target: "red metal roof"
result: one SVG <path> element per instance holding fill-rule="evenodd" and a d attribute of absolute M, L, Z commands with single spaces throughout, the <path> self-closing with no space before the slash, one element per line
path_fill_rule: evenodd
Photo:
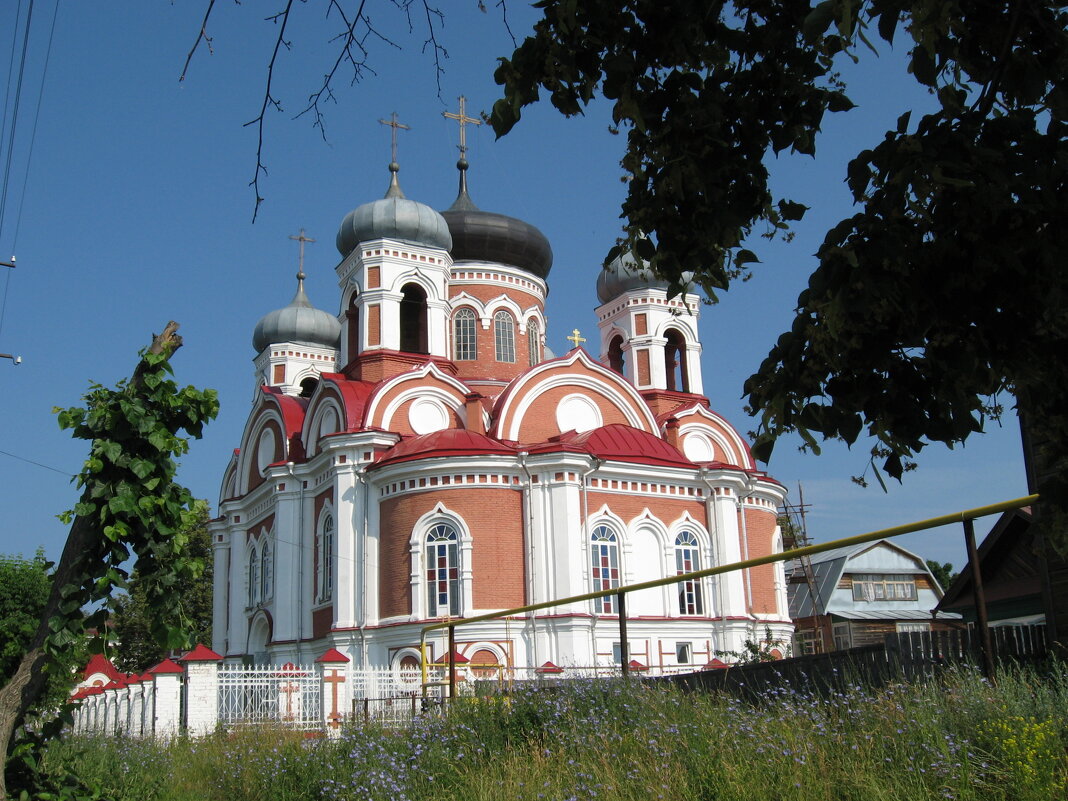
<path fill-rule="evenodd" d="M 195 662 L 222 661 L 223 657 L 206 646 L 202 644 L 197 644 L 193 650 L 178 658 L 178 662 Z"/>
<path fill-rule="evenodd" d="M 337 663 L 342 662 L 346 663 L 351 660 L 336 649 L 332 647 L 314 661 L 318 663 Z"/>
<path fill-rule="evenodd" d="M 515 449 L 487 436 L 464 429 L 446 429 L 414 437 L 404 440 L 382 455 L 373 467 L 425 458 L 432 458 L 494 454 L 515 454 Z"/>
<path fill-rule="evenodd" d="M 682 453 L 662 439 L 654 435 L 623 424 L 611 424 L 566 438 L 567 444 L 580 447 L 596 457 L 609 460 L 688 468 L 694 468 L 695 464 L 685 457 Z M 561 436 L 560 441 L 565 443 L 565 437 Z"/>
<path fill-rule="evenodd" d="M 91 675 L 98 673 L 102 674 L 113 680 L 125 679 L 125 675 L 114 666 L 112 662 L 103 655 L 98 653 L 91 656 L 83 672 L 83 679 L 87 679 Z"/>
<path fill-rule="evenodd" d="M 179 674 L 184 673 L 184 669 L 172 660 L 168 658 L 152 668 L 147 672 L 153 676 L 164 674 Z"/>

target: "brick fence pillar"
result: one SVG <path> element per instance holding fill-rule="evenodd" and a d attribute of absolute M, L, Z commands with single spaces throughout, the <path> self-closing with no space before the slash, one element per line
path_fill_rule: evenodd
<path fill-rule="evenodd" d="M 192 737 L 204 736 L 213 733 L 218 723 L 218 673 L 223 657 L 202 644 L 198 644 L 193 650 L 176 660 L 186 667 L 186 732 Z"/>
<path fill-rule="evenodd" d="M 173 737 L 178 735 L 182 727 L 181 710 L 182 681 L 184 674 L 183 668 L 170 659 L 166 659 L 148 671 L 153 679 L 153 694 L 154 706 L 152 719 L 154 735 L 164 739 Z"/>
<path fill-rule="evenodd" d="M 321 680 L 322 696 L 321 710 L 323 719 L 324 730 L 329 738 L 340 736 L 340 728 L 349 702 L 348 695 L 348 664 L 350 660 L 336 649 L 332 648 L 315 660 Z"/>

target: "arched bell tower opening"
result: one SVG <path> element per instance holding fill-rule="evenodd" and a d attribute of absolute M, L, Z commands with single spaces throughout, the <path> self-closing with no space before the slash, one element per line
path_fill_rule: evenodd
<path fill-rule="evenodd" d="M 424 354 L 429 352 L 427 323 L 428 315 L 427 295 L 424 289 L 416 284 L 408 283 L 402 289 L 402 297 L 400 305 L 399 321 L 400 325 L 400 350 L 404 352 Z"/>
<path fill-rule="evenodd" d="M 360 347 L 360 325 L 359 294 L 358 290 L 351 294 L 346 311 L 346 358 L 349 362 L 358 356 Z"/>
<path fill-rule="evenodd" d="M 664 333 L 666 340 L 664 351 L 666 386 L 667 391 L 690 392 L 687 361 L 686 356 L 686 341 L 684 335 L 676 329 L 667 329 Z"/>
<path fill-rule="evenodd" d="M 625 375 L 625 361 L 623 347 L 624 341 L 622 335 L 617 335 L 610 340 L 608 351 L 609 367 L 622 375 Z"/>

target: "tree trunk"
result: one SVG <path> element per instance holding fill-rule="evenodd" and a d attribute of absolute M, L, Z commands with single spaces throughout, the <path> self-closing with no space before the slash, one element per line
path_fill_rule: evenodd
<path fill-rule="evenodd" d="M 80 562 L 90 543 L 102 535 L 96 522 L 77 516 L 73 522 L 61 557 L 53 573 L 50 593 L 34 637 L 13 676 L 0 690 L 0 755 L 3 755 L 5 769 L 0 771 L 0 801 L 7 801 L 6 778 L 6 760 L 14 733 L 23 722 L 29 710 L 38 699 L 45 685 L 47 676 L 44 668 L 50 659 L 43 647 L 50 633 L 49 621 L 57 614 L 63 600 L 62 591 L 79 573 Z M 171 354 L 181 346 L 182 340 L 176 333 L 179 325 L 171 320 L 160 335 L 155 335 L 148 353 L 160 353 L 166 351 Z M 136 391 L 143 380 L 143 367 L 140 361 L 128 386 Z"/>

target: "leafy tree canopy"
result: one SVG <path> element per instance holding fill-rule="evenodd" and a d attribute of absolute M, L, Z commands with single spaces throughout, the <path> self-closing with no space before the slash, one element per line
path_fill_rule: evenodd
<path fill-rule="evenodd" d="M 209 514 L 207 501 L 199 500 L 192 505 L 193 515 L 182 526 L 186 544 L 180 557 L 170 553 L 162 559 L 163 576 L 172 573 L 167 564 L 179 558 L 192 562 L 196 575 L 183 583 L 180 593 L 171 605 L 154 609 L 149 598 L 154 594 L 150 578 L 146 577 L 135 567 L 129 581 L 128 594 L 120 595 L 115 601 L 113 634 L 118 643 L 115 661 L 119 669 L 128 672 L 142 672 L 162 661 L 169 652 L 161 643 L 169 642 L 171 630 L 184 631 L 187 642 L 210 644 L 212 629 L 213 564 L 210 533 L 207 528 Z"/>
<path fill-rule="evenodd" d="M 50 589 L 47 566 L 43 551 L 39 549 L 33 559 L 25 559 L 20 556 L 0 555 L 0 683 L 7 680 L 13 673 L 36 629 Z"/>
<path fill-rule="evenodd" d="M 1041 426 L 1053 468 L 1043 496 L 1067 498 L 1068 408 L 1061 399 L 1068 393 L 1068 275 L 1065 271 L 1068 156 L 1065 137 L 1068 108 L 1068 13 L 1058 3 L 973 0 L 738 0 L 710 3 L 703 0 L 542 0 L 536 29 L 496 71 L 505 96 L 493 107 L 491 121 L 498 135 L 506 134 L 543 92 L 562 114 L 576 115 L 598 94 L 612 101 L 614 122 L 627 134 L 623 166 L 629 176 L 623 248 L 632 250 L 678 289 L 689 271 L 712 298 L 758 259 L 750 235 L 782 233 L 806 211 L 799 203 L 774 196 L 768 185 L 768 159 L 784 151 L 814 155 L 823 116 L 854 106 L 834 69 L 842 58 L 866 59 L 877 46 L 907 46 L 909 71 L 939 101 L 936 110 L 915 120 L 907 107 L 881 141 L 862 143 L 847 175 L 858 212 L 829 229 L 790 330 L 782 334 L 743 391 L 760 422 L 754 453 L 766 462 L 778 437 L 795 430 L 816 453 L 822 437 L 853 443 L 863 433 L 874 437 L 883 469 L 897 479 L 927 443 L 960 444 L 999 412 L 997 396 L 1010 392 L 1023 413 Z"/>

